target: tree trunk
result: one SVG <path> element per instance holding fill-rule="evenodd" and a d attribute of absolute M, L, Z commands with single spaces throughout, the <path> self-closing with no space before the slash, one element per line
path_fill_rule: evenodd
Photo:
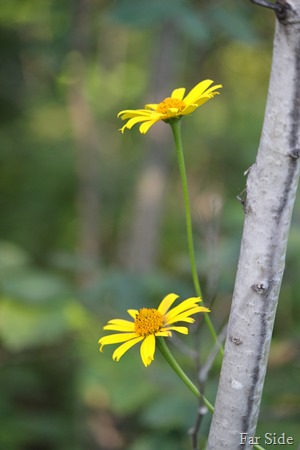
<path fill-rule="evenodd" d="M 151 138 L 138 179 L 133 206 L 131 228 L 126 234 L 121 242 L 119 256 L 124 268 L 136 273 L 144 274 L 152 270 L 155 265 L 159 245 L 160 227 L 171 159 L 170 143 L 171 135 L 169 127 L 161 123 L 155 125 L 155 131 L 151 134 Z M 157 54 L 153 64 L 154 70 L 151 82 L 152 86 L 151 91 L 156 92 L 157 102 L 167 96 L 172 86 L 176 70 L 176 60 L 174 54 L 178 41 L 176 32 L 170 24 L 164 24 L 158 39 Z"/>
<path fill-rule="evenodd" d="M 242 241 L 224 356 L 214 414 L 211 426 L 207 450 L 230 450 L 251 449 L 253 443 L 249 438 L 255 435 L 273 327 L 285 262 L 288 235 L 299 176 L 300 137 L 299 133 L 300 121 L 300 0 L 291 0 L 289 5 L 281 1 L 287 17 L 280 13 L 276 24 L 272 69 L 264 124 L 257 159 L 248 174 L 247 185 L 247 197 L 244 203 L 245 219 Z M 245 442 L 243 442 L 241 433 L 245 433 Z"/>
<path fill-rule="evenodd" d="M 99 146 L 100 138 L 90 106 L 85 93 L 85 81 L 87 61 L 91 50 L 90 20 L 93 13 L 93 0 L 77 0 L 72 4 L 73 10 L 72 19 L 73 25 L 70 45 L 73 52 L 69 56 L 69 69 L 74 79 L 68 90 L 68 104 L 73 131 L 76 154 L 77 186 L 78 239 L 77 252 L 83 268 L 78 278 L 79 283 L 87 283 L 94 273 L 100 258 L 100 232 L 99 227 L 100 223 L 99 190 L 98 180 L 99 176 Z"/>

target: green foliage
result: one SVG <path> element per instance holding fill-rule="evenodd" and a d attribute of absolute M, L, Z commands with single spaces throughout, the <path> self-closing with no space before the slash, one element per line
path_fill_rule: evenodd
<path fill-rule="evenodd" d="M 236 39 L 247 42 L 252 42 L 252 43 L 257 41 L 257 36 L 253 29 L 252 25 L 249 21 L 249 11 L 245 8 L 237 9 L 233 7 L 229 8 L 224 7 L 216 8 L 211 5 L 209 12 L 210 18 L 214 23 L 215 27 L 219 28 L 226 36 L 231 38 Z"/>
<path fill-rule="evenodd" d="M 184 9 L 184 0 L 167 0 L 163 2 L 156 0 L 151 1 L 151 2 L 135 0 L 119 0 L 116 4 L 110 14 L 111 19 L 130 24 L 141 26 L 155 25 L 159 22 L 163 22 L 168 19 L 172 18 L 181 13 Z"/>
<path fill-rule="evenodd" d="M 16 271 L 10 274 L 8 274 L 2 282 L 2 289 L 5 294 L 22 300 L 23 302 L 35 304 L 39 303 L 40 304 L 63 300 L 70 295 L 70 288 L 67 282 L 63 278 L 56 275 L 46 273 L 42 271 L 31 270 L 27 269 L 22 271 Z"/>
<path fill-rule="evenodd" d="M 6 348 L 13 351 L 26 349 L 51 344 L 58 342 L 67 334 L 78 329 L 78 324 L 75 318 L 80 317 L 82 322 L 85 316 L 85 312 L 77 303 L 65 302 L 55 303 L 48 306 L 30 306 L 14 301 L 10 298 L 3 297 L 0 301 L 0 334 L 2 341 Z"/>
<path fill-rule="evenodd" d="M 238 9 L 234 6 L 230 7 L 221 5 L 205 6 L 201 8 L 185 0 L 166 0 L 162 2 L 159 0 L 154 0 L 150 2 L 146 0 L 119 0 L 111 9 L 108 17 L 112 20 L 131 25 L 141 27 L 157 25 L 159 23 L 164 23 L 168 26 L 175 25 L 180 30 L 193 42 L 205 41 L 206 45 L 210 45 L 210 41 L 214 39 L 215 35 L 215 28 L 226 36 L 232 38 L 252 42 L 256 40 L 256 35 L 249 20 L 249 10 L 243 7 Z"/>

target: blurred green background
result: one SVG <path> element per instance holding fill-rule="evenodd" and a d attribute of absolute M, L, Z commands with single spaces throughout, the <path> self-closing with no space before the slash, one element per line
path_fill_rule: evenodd
<path fill-rule="evenodd" d="M 247 1 L 139 0 L 2 0 L 0 9 L 1 99 L 0 120 L 0 450 L 187 450 L 192 448 L 188 432 L 196 422 L 198 404 L 158 354 L 149 369 L 143 367 L 136 347 L 117 364 L 111 360 L 112 348 L 106 347 L 103 354 L 99 354 L 97 342 L 107 319 L 126 317 L 126 309 L 157 305 L 168 292 L 176 292 L 184 298 L 194 295 L 187 254 L 183 205 L 174 148 L 169 127 L 161 122 L 142 137 L 136 128 L 121 135 L 118 111 L 160 101 L 175 88 L 184 86 L 189 90 L 202 79 L 209 78 L 224 85 L 222 94 L 183 120 L 183 134 L 192 205 L 198 263 L 206 303 L 212 305 L 212 319 L 218 331 L 226 325 L 234 282 L 243 222 L 243 210 L 237 198 L 246 186 L 244 173 L 255 160 L 264 113 L 271 60 L 274 17 L 272 12 L 258 8 Z M 296 202 L 289 242 L 287 262 L 278 310 L 257 435 L 267 432 L 291 435 L 297 444 L 300 440 L 299 344 L 300 298 L 300 201 Z M 190 336 L 170 342 L 173 353 L 194 380 L 213 345 L 205 326 L 191 329 Z M 217 357 L 203 388 L 208 398 L 214 402 L 221 362 Z M 199 430 L 199 448 L 204 448 L 210 420 L 206 414 Z"/>

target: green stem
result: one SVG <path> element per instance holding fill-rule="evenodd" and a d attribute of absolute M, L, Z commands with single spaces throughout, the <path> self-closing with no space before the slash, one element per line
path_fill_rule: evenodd
<path fill-rule="evenodd" d="M 183 149 L 181 135 L 181 130 L 180 121 L 176 120 L 178 121 L 170 122 L 174 138 L 177 153 L 179 168 L 181 178 L 183 193 L 185 210 L 186 224 L 187 237 L 189 254 L 193 280 L 195 291 L 197 296 L 202 297 L 200 285 L 198 277 L 196 262 L 194 247 L 192 225 L 191 213 L 186 172 Z M 224 356 L 224 350 L 218 339 L 217 335 L 208 313 L 204 313 L 204 317 L 205 321 L 214 340 L 219 346 L 220 355 Z"/>
<path fill-rule="evenodd" d="M 193 382 L 192 382 L 181 368 L 171 353 L 165 342 L 164 338 L 160 337 L 157 337 L 157 346 L 160 351 L 166 360 L 175 372 L 179 377 L 193 393 L 198 399 L 201 399 L 211 413 L 215 412 L 212 404 L 208 401 L 204 395 L 202 395 L 198 389 Z"/>
<path fill-rule="evenodd" d="M 172 368 L 179 377 L 198 399 L 202 400 L 210 412 L 213 413 L 214 411 L 214 407 L 209 401 L 198 389 L 185 373 L 175 359 L 167 346 L 163 337 L 156 337 L 157 346 L 163 356 Z M 266 450 L 262 446 L 258 445 L 254 445 L 253 448 L 257 450 Z"/>

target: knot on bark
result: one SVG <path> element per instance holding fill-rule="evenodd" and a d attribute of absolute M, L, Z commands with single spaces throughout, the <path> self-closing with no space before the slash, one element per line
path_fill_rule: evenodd
<path fill-rule="evenodd" d="M 298 159 L 300 156 L 300 149 L 296 148 L 298 149 L 295 149 L 288 153 L 288 156 L 293 160 L 298 160 Z"/>
<path fill-rule="evenodd" d="M 277 0 L 275 4 L 275 12 L 278 19 L 281 23 L 285 23 L 288 14 L 288 10 L 291 9 L 290 5 L 284 0 Z"/>
<path fill-rule="evenodd" d="M 266 8 L 271 9 L 275 12 L 277 19 L 284 25 L 287 21 L 288 15 L 288 11 L 291 10 L 291 6 L 289 4 L 286 0 L 278 0 L 274 3 L 267 0 L 250 0 L 251 2 L 255 4 Z"/>
<path fill-rule="evenodd" d="M 253 284 L 250 288 L 258 294 L 263 294 L 267 291 L 268 287 L 268 286 L 263 283 L 259 283 L 257 284 Z"/>
<path fill-rule="evenodd" d="M 240 338 L 236 337 L 235 337 L 232 335 L 230 335 L 229 340 L 233 343 L 238 346 L 242 344 L 243 344 L 243 342 Z"/>
<path fill-rule="evenodd" d="M 243 208 L 245 215 L 246 215 L 252 212 L 252 210 L 250 206 L 248 201 L 247 200 L 247 188 L 246 188 L 236 197 L 237 199 L 241 204 Z"/>

